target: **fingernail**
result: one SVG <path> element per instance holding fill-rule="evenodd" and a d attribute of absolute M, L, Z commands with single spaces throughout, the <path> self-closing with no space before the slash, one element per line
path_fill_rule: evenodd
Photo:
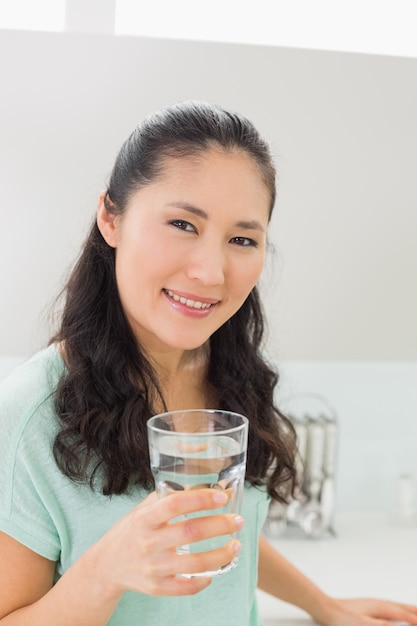
<path fill-rule="evenodd" d="M 228 496 L 225 492 L 221 491 L 214 490 L 213 497 L 213 499 L 216 503 L 221 504 L 225 504 L 228 500 Z"/>
<path fill-rule="evenodd" d="M 240 542 L 236 541 L 234 541 L 233 544 L 233 550 L 237 555 L 241 550 L 242 546 Z"/>
<path fill-rule="evenodd" d="M 234 518 L 235 523 L 238 529 L 240 529 L 243 527 L 244 523 L 244 519 L 240 515 L 236 515 Z"/>

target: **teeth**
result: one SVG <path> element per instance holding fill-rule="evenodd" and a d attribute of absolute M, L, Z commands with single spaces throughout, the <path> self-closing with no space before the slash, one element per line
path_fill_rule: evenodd
<path fill-rule="evenodd" d="M 168 290 L 165 290 L 168 295 L 175 301 L 179 302 L 186 305 L 186 306 L 198 309 L 207 309 L 211 307 L 212 305 L 208 303 L 204 303 L 200 301 L 196 301 L 182 297 L 179 296 Z"/>

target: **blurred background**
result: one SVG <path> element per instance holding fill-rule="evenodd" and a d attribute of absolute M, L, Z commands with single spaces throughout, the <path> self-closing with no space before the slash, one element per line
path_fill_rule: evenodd
<path fill-rule="evenodd" d="M 0 162 L 2 239 L 0 249 L 0 378 L 44 345 L 51 332 L 48 312 L 79 250 L 120 145 L 144 115 L 164 105 L 191 98 L 219 103 L 247 115 L 270 141 L 278 169 L 278 199 L 270 230 L 270 250 L 261 284 L 269 325 L 266 353 L 282 372 L 276 398 L 284 410 L 293 410 L 298 397 L 303 396 L 303 414 L 319 411 L 317 403 L 331 408 L 338 421 L 337 502 L 339 510 L 393 511 L 400 475 L 417 476 L 417 244 L 417 53 L 412 2 L 325 2 L 260 0 L 256 3 L 212 0 L 205 9 L 189 1 L 67 0 L 39 1 L 3 0 L 0 5 Z"/>

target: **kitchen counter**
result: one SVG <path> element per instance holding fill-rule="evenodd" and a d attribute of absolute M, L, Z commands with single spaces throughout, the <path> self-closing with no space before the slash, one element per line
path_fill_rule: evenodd
<path fill-rule="evenodd" d="M 335 524 L 336 536 L 316 540 L 300 538 L 283 538 L 270 541 L 282 554 L 326 592 L 336 597 L 370 596 L 417 604 L 417 587 L 416 582 L 417 560 L 417 520 L 412 523 L 401 523 L 391 520 L 388 515 L 375 513 L 362 514 L 350 513 L 337 516 Z M 258 590 L 260 611 L 266 626 L 308 626 L 314 623 L 306 613 L 297 608 L 282 602 Z"/>

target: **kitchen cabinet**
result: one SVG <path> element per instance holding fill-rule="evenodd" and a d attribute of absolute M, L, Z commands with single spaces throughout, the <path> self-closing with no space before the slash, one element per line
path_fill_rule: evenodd
<path fill-rule="evenodd" d="M 376 597 L 417 604 L 416 570 L 417 566 L 417 520 L 402 524 L 383 513 L 348 513 L 336 516 L 336 536 L 319 539 L 285 538 L 270 540 L 273 545 L 298 568 L 326 592 L 336 597 Z M 307 626 L 314 623 L 307 614 L 258 590 L 258 601 L 265 626 Z"/>

